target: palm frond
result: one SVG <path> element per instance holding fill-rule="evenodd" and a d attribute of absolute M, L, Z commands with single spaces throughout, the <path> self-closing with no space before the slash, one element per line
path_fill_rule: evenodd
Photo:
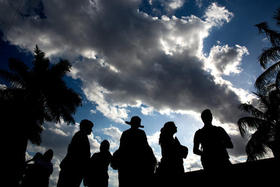
<path fill-rule="evenodd" d="M 271 84 L 272 80 L 273 82 L 272 78 L 275 78 L 277 74 L 280 69 L 280 61 L 278 61 L 278 62 L 274 64 L 265 71 L 257 78 L 255 82 L 255 86 L 258 92 L 259 91 L 261 93 L 266 91 L 266 86 L 270 84 Z"/>
<path fill-rule="evenodd" d="M 1 77 L 3 81 L 4 80 L 10 83 L 12 85 L 9 85 L 13 88 L 19 88 L 23 87 L 24 83 L 25 84 L 19 76 L 13 73 L 3 70 L 0 69 L 0 79 Z"/>
<path fill-rule="evenodd" d="M 278 8 L 275 13 L 274 17 L 273 17 L 276 21 L 279 26 L 280 24 L 280 8 Z"/>
<path fill-rule="evenodd" d="M 266 124 L 268 122 L 265 120 L 254 117 L 243 117 L 239 119 L 237 123 L 238 125 L 241 136 L 244 137 L 251 128 L 251 130 L 255 130 L 257 129 L 262 125 Z"/>
<path fill-rule="evenodd" d="M 253 106 L 254 105 L 248 104 L 241 104 L 239 107 L 240 110 L 243 111 L 250 113 L 252 115 L 257 118 L 264 119 L 267 117 L 265 115 L 264 112 L 261 111 Z"/>
<path fill-rule="evenodd" d="M 262 92 L 258 91 L 259 92 L 253 92 L 257 97 L 258 106 L 257 108 L 265 113 L 266 110 L 268 109 L 269 105 L 270 104 L 268 94 L 266 89 L 266 92 Z"/>
<path fill-rule="evenodd" d="M 252 135 L 250 139 L 247 144 L 246 148 L 247 156 L 248 154 L 248 159 L 252 159 L 255 160 L 264 157 L 267 152 L 268 148 L 269 148 L 275 132 L 274 133 L 275 126 L 272 124 L 268 123 L 265 125 L 263 125 L 258 128 Z"/>
<path fill-rule="evenodd" d="M 268 29 L 268 26 L 266 22 L 262 22 L 260 23 L 255 25 L 258 29 L 259 33 L 262 33 L 260 34 L 265 33 L 264 31 Z"/>
<path fill-rule="evenodd" d="M 258 133 L 257 134 L 253 134 L 248 142 L 246 146 L 246 152 L 248 156 L 247 161 L 253 161 L 258 159 L 264 157 L 267 152 L 266 146 L 259 140 Z"/>
<path fill-rule="evenodd" d="M 262 22 L 260 23 L 255 25 L 258 29 L 260 33 L 264 33 L 271 43 L 273 47 L 278 46 L 280 45 L 280 35 L 277 31 L 270 29 L 266 22 Z"/>
<path fill-rule="evenodd" d="M 275 61 L 279 60 L 280 56 L 280 46 L 275 46 L 268 48 L 263 50 L 263 51 L 259 57 L 259 61 L 261 66 L 265 69 L 266 69 L 266 66 L 269 61 Z"/>
<path fill-rule="evenodd" d="M 278 71 L 275 82 L 275 88 L 279 90 L 280 92 L 280 71 Z"/>

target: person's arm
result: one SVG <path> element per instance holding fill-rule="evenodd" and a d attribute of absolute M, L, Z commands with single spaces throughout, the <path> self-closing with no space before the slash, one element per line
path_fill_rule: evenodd
<path fill-rule="evenodd" d="M 199 140 L 197 133 L 196 131 L 194 138 L 194 140 L 193 153 L 197 155 L 202 155 L 202 152 L 199 148 L 200 143 Z"/>

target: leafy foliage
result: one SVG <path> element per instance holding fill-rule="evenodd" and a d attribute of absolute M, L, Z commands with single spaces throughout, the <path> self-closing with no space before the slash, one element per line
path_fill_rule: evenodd
<path fill-rule="evenodd" d="M 238 124 L 240 132 L 243 137 L 248 134 L 252 135 L 246 146 L 246 151 L 248 156 L 248 160 L 255 160 L 263 157 L 267 152 L 267 148 L 271 149 L 275 157 L 280 157 L 280 84 L 280 37 L 280 33 L 274 30 L 270 29 L 266 22 L 263 22 L 256 25 L 260 33 L 265 34 L 271 44 L 271 48 L 264 49 L 259 58 L 259 64 L 266 70 L 256 79 L 255 84 L 257 100 L 257 105 L 249 104 L 241 104 L 240 109 L 250 114 L 249 116 L 238 119 Z M 274 17 L 274 18 L 280 26 L 280 7 Z M 267 68 L 267 64 L 274 62 L 271 66 Z"/>
<path fill-rule="evenodd" d="M 81 97 L 73 90 L 67 87 L 63 79 L 66 73 L 70 71 L 71 65 L 67 60 L 61 60 L 55 64 L 51 64 L 48 58 L 45 57 L 45 53 L 43 52 L 36 46 L 34 50 L 34 55 L 33 66 L 30 68 L 25 65 L 22 61 L 13 58 L 9 59 L 9 67 L 10 71 L 0 70 L 0 78 L 8 83 L 7 88 L 0 90 L 1 113 L 5 115 L 5 123 L 11 126 L 15 126 L 22 131 L 29 140 L 33 143 L 40 144 L 41 140 L 40 135 L 43 129 L 42 126 L 44 122 L 49 121 L 58 122 L 62 119 L 68 123 L 75 123 L 74 119 L 72 115 L 75 111 L 77 107 L 81 105 Z"/>

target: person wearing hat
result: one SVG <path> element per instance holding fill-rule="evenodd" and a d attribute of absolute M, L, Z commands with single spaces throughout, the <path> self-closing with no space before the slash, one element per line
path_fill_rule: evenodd
<path fill-rule="evenodd" d="M 118 150 L 119 152 L 119 165 L 118 169 L 119 175 L 119 187 L 128 187 L 135 186 L 133 187 L 144 186 L 152 186 L 152 180 L 156 163 L 157 162 L 152 150 L 148 143 L 146 135 L 144 131 L 138 128 L 145 128 L 141 123 L 141 118 L 137 116 L 133 116 L 130 121 L 125 121 L 126 124 L 130 125 L 130 128 L 122 133 L 120 140 L 120 145 Z"/>
<path fill-rule="evenodd" d="M 67 153 L 65 157 L 62 161 L 60 165 L 61 170 L 59 176 L 57 187 L 79 187 L 81 182 L 85 175 L 86 171 L 86 166 L 88 163 L 90 159 L 91 154 L 90 151 L 90 146 L 89 141 L 87 136 L 91 134 L 92 130 L 92 127 L 95 125 L 90 121 L 86 119 L 85 119 L 80 122 L 80 131 L 77 132 L 73 137 L 68 147 Z"/>

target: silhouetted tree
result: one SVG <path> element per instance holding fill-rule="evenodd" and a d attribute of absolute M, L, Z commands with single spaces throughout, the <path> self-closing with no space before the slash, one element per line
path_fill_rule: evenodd
<path fill-rule="evenodd" d="M 43 129 L 42 126 L 44 122 L 49 121 L 58 122 L 62 119 L 68 123 L 75 123 L 72 115 L 81 103 L 81 97 L 70 88 L 67 87 L 63 79 L 64 75 L 70 70 L 71 66 L 67 60 L 61 60 L 55 64 L 50 64 L 49 59 L 45 57 L 45 53 L 43 52 L 37 46 L 34 50 L 34 55 L 33 66 L 29 67 L 21 61 L 13 58 L 9 59 L 9 67 L 10 71 L 0 70 L 0 77 L 7 86 L 5 89 L 0 89 L 0 103 L 1 123 L 2 123 L 6 133 L 13 136 L 9 140 L 9 144 L 7 148 L 10 153 L 8 159 L 11 160 L 14 170 L 11 174 L 17 173 L 16 176 L 18 177 L 20 172 L 19 169 L 23 167 L 25 159 L 25 153 L 28 140 L 35 144 L 40 144 L 41 140 L 40 135 Z"/>
<path fill-rule="evenodd" d="M 280 33 L 277 31 L 270 29 L 267 23 L 263 22 L 255 25 L 258 28 L 259 32 L 265 34 L 267 38 L 270 42 L 271 43 L 271 47 L 263 49 L 263 51 L 259 57 L 259 61 L 260 65 L 266 70 L 256 79 L 255 85 L 256 89 L 263 95 L 264 95 L 272 89 L 279 88 L 280 74 L 279 75 L 280 63 Z M 280 7 L 276 12 L 274 18 L 276 21 L 278 26 L 280 26 Z M 272 63 L 274 64 L 267 68 L 267 65 Z"/>
<path fill-rule="evenodd" d="M 258 103 L 256 107 L 252 104 L 244 104 L 240 105 L 240 109 L 247 112 L 251 114 L 251 116 L 244 117 L 239 119 L 238 122 L 240 132 L 243 137 L 250 132 L 254 131 L 249 140 L 246 146 L 246 151 L 248 156 L 248 160 L 255 160 L 264 156 L 267 152 L 267 147 L 271 149 L 275 157 L 280 157 L 279 132 L 279 123 L 280 118 L 279 114 L 280 95 L 278 91 L 274 90 L 264 96 L 256 93 Z"/>
<path fill-rule="evenodd" d="M 280 130 L 279 123 L 280 115 L 279 117 L 280 95 L 280 61 L 278 61 L 280 58 L 280 33 L 274 30 L 270 29 L 266 22 L 263 22 L 256 25 L 260 33 L 264 33 L 271 44 L 271 48 L 265 48 L 259 58 L 259 64 L 266 70 L 256 79 L 255 84 L 257 100 L 257 105 L 249 104 L 244 104 L 240 105 L 240 109 L 249 113 L 251 116 L 241 118 L 238 122 L 239 128 L 242 136 L 244 136 L 248 133 L 253 132 L 249 130 L 256 130 L 251 136 L 246 146 L 246 151 L 248 156 L 248 160 L 255 160 L 264 156 L 267 152 L 267 146 L 271 149 L 275 157 L 280 157 Z M 275 14 L 274 18 L 280 27 L 280 7 Z M 274 64 L 267 68 L 267 64 L 275 63 Z"/>

